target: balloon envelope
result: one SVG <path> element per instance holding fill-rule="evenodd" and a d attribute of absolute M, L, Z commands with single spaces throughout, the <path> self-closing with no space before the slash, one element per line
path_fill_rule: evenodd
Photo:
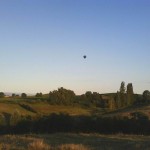
<path fill-rule="evenodd" d="M 86 55 L 84 55 L 83 57 L 85 60 L 86 56 Z"/>

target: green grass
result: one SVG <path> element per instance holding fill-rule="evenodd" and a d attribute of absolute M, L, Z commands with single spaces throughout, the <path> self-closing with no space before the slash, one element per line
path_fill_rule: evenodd
<path fill-rule="evenodd" d="M 54 147 L 56 147 L 62 145 L 71 144 L 78 145 L 82 145 L 92 150 L 149 150 L 150 144 L 150 136 L 145 136 L 125 135 L 120 134 L 116 135 L 109 135 L 89 134 L 70 134 L 56 133 L 58 134 L 40 135 L 8 135 L 0 136 L 0 147 L 4 146 L 14 150 L 14 149 L 23 150 L 27 149 L 29 144 L 33 143 L 35 141 L 42 141 L 47 145 Z"/>
<path fill-rule="evenodd" d="M 10 114 L 13 114 L 16 110 L 18 111 L 20 115 L 26 116 L 31 115 L 29 116 L 42 115 L 48 115 L 53 113 L 60 114 L 58 113 L 63 113 L 71 115 L 91 115 L 91 114 L 99 112 L 99 114 L 102 110 L 103 109 L 89 108 L 84 108 L 78 105 L 73 106 L 73 105 L 68 106 L 62 105 L 50 105 L 48 102 L 44 101 L 46 102 L 35 100 L 32 101 L 19 99 L 7 98 L 2 98 L 4 99 L 0 99 L 0 114 L 4 112 L 6 112 Z M 22 107 L 18 104 L 23 104 L 28 106 L 34 109 L 37 113 L 34 113 L 31 111 Z"/>
<path fill-rule="evenodd" d="M 47 102 L 45 101 L 28 99 L 14 98 L 0 98 L 0 114 L 4 112 L 6 112 L 12 114 L 17 110 L 18 112 L 19 110 L 20 115 L 26 116 L 31 115 L 29 116 L 44 115 L 48 115 L 53 113 L 60 114 L 58 113 L 63 113 L 71 115 L 83 115 L 87 116 L 92 115 L 103 115 L 104 117 L 123 116 L 128 116 L 133 112 L 141 112 L 145 114 L 150 117 L 150 105 L 142 106 L 134 106 L 126 108 L 123 108 L 116 110 L 113 111 L 105 109 L 92 107 L 80 107 L 82 106 L 75 104 L 77 105 L 64 106 L 66 105 L 51 105 Z M 37 112 L 38 113 L 33 113 L 33 112 L 22 107 L 18 104 L 23 104 L 27 105 Z"/>

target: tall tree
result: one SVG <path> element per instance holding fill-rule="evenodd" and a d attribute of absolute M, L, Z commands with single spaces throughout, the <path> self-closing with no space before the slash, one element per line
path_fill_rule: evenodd
<path fill-rule="evenodd" d="M 123 80 L 121 83 L 120 89 L 120 93 L 125 93 L 126 89 L 125 88 L 125 82 Z"/>
<path fill-rule="evenodd" d="M 126 92 L 125 94 L 126 89 L 125 86 L 125 82 L 123 81 L 121 82 L 120 91 L 120 97 L 121 103 L 121 107 L 125 107 L 127 105 L 126 96 Z"/>
<path fill-rule="evenodd" d="M 132 83 L 128 83 L 127 88 L 127 105 L 132 105 L 134 102 L 134 95 Z"/>

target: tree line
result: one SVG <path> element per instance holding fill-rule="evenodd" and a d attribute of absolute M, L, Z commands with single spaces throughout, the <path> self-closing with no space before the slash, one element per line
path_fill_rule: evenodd
<path fill-rule="evenodd" d="M 63 88 L 63 87 L 56 89 L 58 90 L 50 91 L 49 94 L 45 95 L 40 92 L 41 93 L 36 93 L 35 96 L 29 96 L 25 93 L 22 93 L 20 96 L 13 93 L 12 96 L 12 98 L 19 98 L 31 100 L 40 100 L 47 101 L 51 104 L 64 105 L 72 105 L 76 104 L 89 107 L 92 107 L 108 108 L 112 110 L 116 109 L 130 106 L 140 104 L 145 104 L 150 103 L 150 92 L 147 90 L 144 91 L 142 95 L 136 94 L 134 94 L 133 87 L 132 83 L 128 83 L 126 87 L 125 84 L 125 82 L 121 82 L 121 84 L 119 90 L 115 93 L 99 94 L 98 92 L 94 92 L 88 91 L 84 94 L 80 95 L 76 95 L 73 90 Z M 5 96 L 6 95 L 2 92 L 0 92 L 0 98 L 4 98 Z"/>
<path fill-rule="evenodd" d="M 130 114 L 130 118 L 126 117 L 111 117 L 89 116 L 71 116 L 67 114 L 52 114 L 48 116 L 44 116 L 35 118 L 31 118 L 30 116 L 20 116 L 16 113 L 12 116 L 6 113 L 4 116 L 7 117 L 7 121 L 3 123 L 5 124 L 0 123 L 0 134 L 20 134 L 35 133 L 37 134 L 62 132 L 85 133 L 94 133 L 113 134 L 117 133 L 132 134 L 149 135 L 150 133 L 150 120 L 148 120 L 148 117 L 141 113 L 136 113 Z"/>

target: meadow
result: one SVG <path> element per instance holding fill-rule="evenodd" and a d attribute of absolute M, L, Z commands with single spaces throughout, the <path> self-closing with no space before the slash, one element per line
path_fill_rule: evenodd
<path fill-rule="evenodd" d="M 77 106 L 73 106 L 55 105 L 51 105 L 47 102 L 37 101 L 31 101 L 15 99 L 3 99 L 1 100 L 0 101 L 0 113 L 5 112 L 12 114 L 17 110 L 20 114 L 24 116 L 28 116 L 29 115 L 34 116 L 38 114 L 49 115 L 47 114 L 56 113 L 68 113 L 72 115 L 76 115 L 81 114 L 88 115 L 90 114 L 90 110 L 88 109 Z M 22 103 L 23 104 L 30 107 L 36 111 L 34 112 L 24 107 L 22 107 Z"/>

